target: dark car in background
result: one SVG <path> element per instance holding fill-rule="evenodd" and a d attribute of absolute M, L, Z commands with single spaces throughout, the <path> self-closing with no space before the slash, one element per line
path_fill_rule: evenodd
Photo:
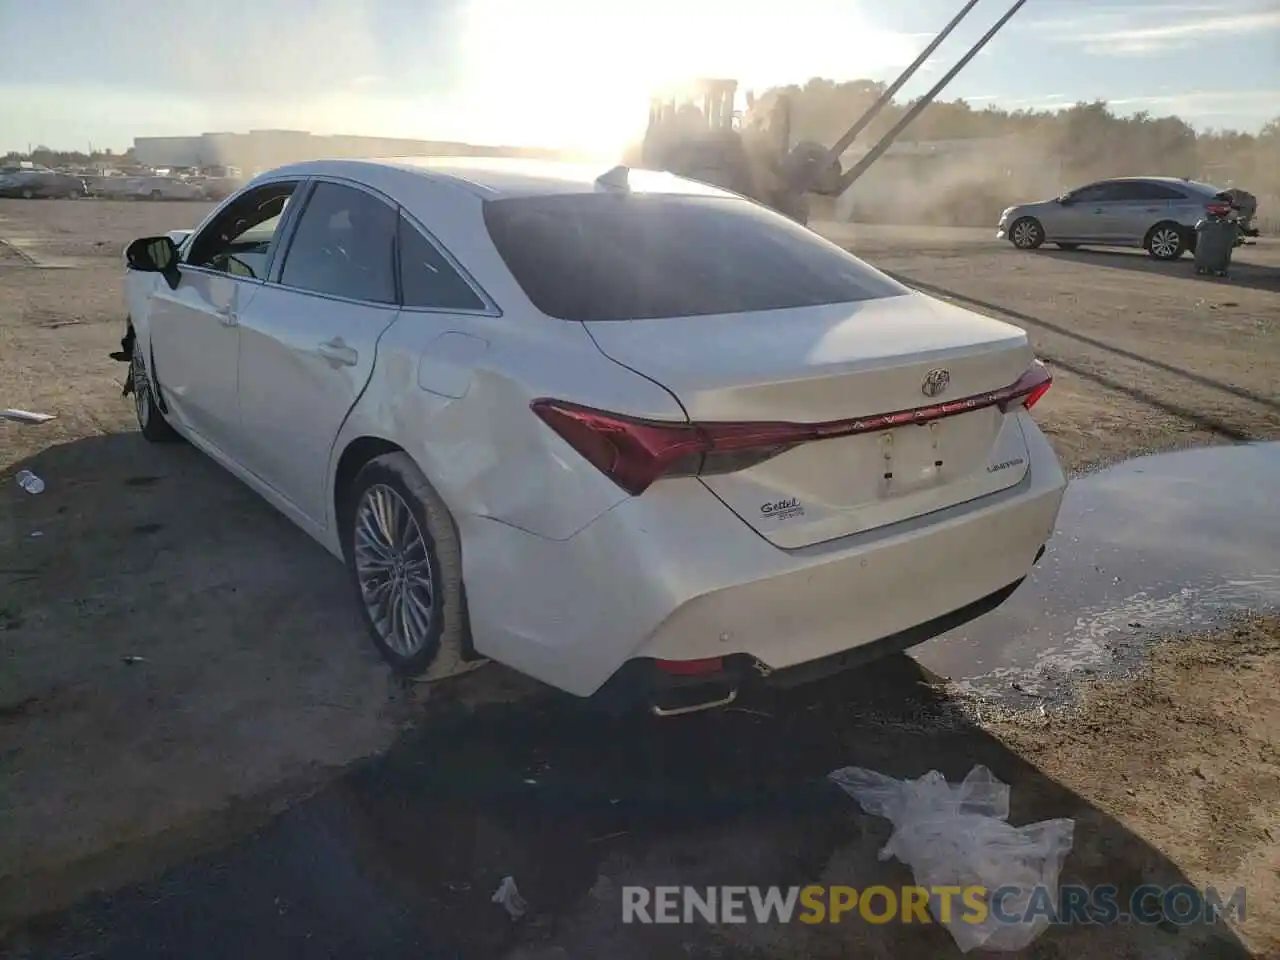
<path fill-rule="evenodd" d="M 46 170 L 20 169 L 16 171 L 0 173 L 0 198 L 46 199 L 51 198 L 77 198 L 86 196 L 88 192 L 85 181 L 77 176 Z"/>

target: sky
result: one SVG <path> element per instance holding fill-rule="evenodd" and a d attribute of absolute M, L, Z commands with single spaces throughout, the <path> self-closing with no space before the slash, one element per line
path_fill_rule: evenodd
<path fill-rule="evenodd" d="M 732 75 L 754 90 L 820 76 L 838 80 L 894 78 L 961 7 L 960 0 L 588 0 L 0 0 L 0 153 L 42 144 L 58 149 L 127 148 L 135 137 L 265 128 L 606 150 L 643 131 L 650 90 L 681 78 Z M 947 88 L 941 99 L 967 98 L 975 107 L 1059 108 L 1081 100 L 1107 99 L 1117 111 L 1180 115 L 1195 126 L 1255 130 L 1280 112 L 1280 0 L 1031 0 Z M 901 92 L 907 97 L 924 93 L 1007 8 L 1013 0 L 983 0 Z"/>

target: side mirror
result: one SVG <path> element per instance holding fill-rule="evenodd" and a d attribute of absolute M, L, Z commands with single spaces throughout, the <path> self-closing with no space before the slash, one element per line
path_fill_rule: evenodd
<path fill-rule="evenodd" d="M 152 237 L 145 237 L 134 241 L 126 248 L 125 257 L 129 268 L 141 272 L 152 272 L 164 275 L 171 289 L 176 289 L 180 278 L 178 267 L 178 249 L 170 237 L 163 235 Z"/>

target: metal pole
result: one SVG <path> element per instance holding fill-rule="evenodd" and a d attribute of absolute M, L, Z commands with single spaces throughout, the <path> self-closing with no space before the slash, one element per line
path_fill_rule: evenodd
<path fill-rule="evenodd" d="M 973 8 L 980 0 L 969 0 L 962 9 L 924 49 L 862 116 L 831 148 L 815 171 L 811 171 L 808 182 L 804 183 L 802 192 L 806 192 L 820 173 L 832 165 L 891 101 L 901 88 Z"/>
<path fill-rule="evenodd" d="M 916 102 L 891 130 L 852 168 L 842 176 L 840 194 L 846 190 L 889 148 L 899 135 L 935 98 L 1017 12 L 1027 1 L 1017 0 L 1009 10 L 998 20 L 964 57 L 943 76 L 935 86 Z"/>

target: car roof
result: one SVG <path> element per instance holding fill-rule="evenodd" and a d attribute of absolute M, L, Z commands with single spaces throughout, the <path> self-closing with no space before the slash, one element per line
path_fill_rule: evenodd
<path fill-rule="evenodd" d="M 524 297 L 493 244 L 484 219 L 486 201 L 539 197 L 586 196 L 612 189 L 597 182 L 604 174 L 617 170 L 609 164 L 576 164 L 517 158 L 392 158 L 388 159 L 333 159 L 305 161 L 267 170 L 250 180 L 233 197 L 267 183 L 315 177 L 345 181 L 369 189 L 396 205 L 467 269 L 473 278 L 498 302 Z M 738 198 L 735 194 L 666 173 L 629 169 L 627 179 L 632 191 L 650 194 Z M 224 207 L 212 211 L 196 229 L 203 229 Z"/>
<path fill-rule="evenodd" d="M 1205 183 L 1184 178 L 1165 176 L 1129 176 L 1127 177 L 1116 177 L 1098 181 L 1095 183 L 1134 182 L 1156 183 L 1195 189 L 1203 191 L 1217 192 L 1218 188 Z"/>
<path fill-rule="evenodd" d="M 596 180 L 615 168 L 607 164 L 572 163 L 521 158 L 410 157 L 406 158 L 312 160 L 268 170 L 262 177 L 293 176 L 337 176 L 364 182 L 373 187 L 386 187 L 408 174 L 425 180 L 457 187 L 486 200 L 540 196 L 593 193 L 600 189 Z M 630 191 L 647 193 L 730 196 L 725 191 L 666 173 L 623 168 Z"/>

